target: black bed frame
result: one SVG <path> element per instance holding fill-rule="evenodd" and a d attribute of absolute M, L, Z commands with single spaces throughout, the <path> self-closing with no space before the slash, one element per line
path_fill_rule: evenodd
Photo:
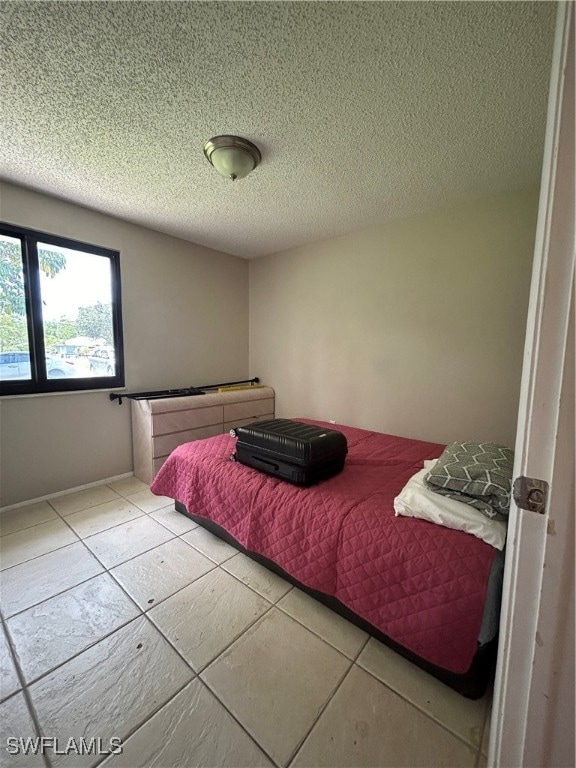
<path fill-rule="evenodd" d="M 493 680 L 495 671 L 498 641 L 497 637 L 478 648 L 468 672 L 461 674 L 454 673 L 430 663 L 404 648 L 355 613 L 336 598 L 304 585 L 271 560 L 257 553 L 246 549 L 226 530 L 211 520 L 189 513 L 184 504 L 175 500 L 175 509 L 268 569 L 299 588 L 395 651 L 467 698 L 477 699 L 482 697 Z"/>

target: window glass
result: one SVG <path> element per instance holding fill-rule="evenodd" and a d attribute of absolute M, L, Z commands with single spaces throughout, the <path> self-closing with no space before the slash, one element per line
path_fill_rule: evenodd
<path fill-rule="evenodd" d="M 19 380 L 30 380 L 31 374 L 26 306 L 21 241 L 16 238 L 0 234 L 0 381 Z"/>
<path fill-rule="evenodd" d="M 47 379 L 60 378 L 115 376 L 114 332 L 112 318 L 112 278 L 109 258 L 38 242 L 38 251 Z"/>
<path fill-rule="evenodd" d="M 118 251 L 0 222 L 0 396 L 124 387 L 124 373 L 120 271 L 120 255 Z"/>

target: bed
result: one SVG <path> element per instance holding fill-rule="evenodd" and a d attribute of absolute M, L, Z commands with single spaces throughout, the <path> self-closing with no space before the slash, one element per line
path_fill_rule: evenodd
<path fill-rule="evenodd" d="M 348 454 L 343 472 L 310 488 L 297 487 L 230 460 L 236 440 L 227 434 L 181 445 L 172 452 L 151 485 L 152 492 L 174 499 L 180 511 L 310 593 L 467 697 L 481 697 L 490 681 L 495 661 L 503 554 L 476 536 L 419 519 L 395 515 L 394 500 L 410 478 L 423 468 L 424 461 L 439 458 L 445 446 L 339 425 L 348 440 Z M 325 422 L 299 419 L 326 428 L 335 428 Z"/>

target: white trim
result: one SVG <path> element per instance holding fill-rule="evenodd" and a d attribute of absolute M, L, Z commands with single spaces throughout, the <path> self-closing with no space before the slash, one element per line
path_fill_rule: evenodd
<path fill-rule="evenodd" d="M 101 393 L 108 394 L 118 392 L 123 392 L 129 387 L 125 386 L 123 387 L 95 389 L 82 389 L 66 391 L 44 392 L 40 392 L 24 394 L 20 394 L 0 395 L 0 401 L 8 402 L 11 400 L 29 398 L 60 396 L 72 395 L 93 394 Z"/>
<path fill-rule="evenodd" d="M 44 501 L 78 492 L 84 490 L 122 480 L 134 476 L 134 472 L 129 472 L 96 481 L 63 491 L 57 492 L 10 505 L 0 508 L 0 514 L 16 509 L 20 508 Z"/>
<path fill-rule="evenodd" d="M 562 110 L 566 95 L 565 77 L 571 26 L 571 3 L 560 2 L 558 6 L 548 108 L 540 200 L 520 399 L 514 477 L 524 474 L 552 482 L 555 463 L 558 416 L 569 311 L 574 254 L 566 238 L 573 212 L 564 187 L 569 169 L 558 162 L 562 123 L 574 118 Z M 490 766 L 518 766 L 532 764 L 527 750 L 527 722 L 537 703 L 533 681 L 538 622 L 542 608 L 541 597 L 548 516 L 519 511 L 511 504 L 500 630 L 500 642 L 488 760 Z"/>

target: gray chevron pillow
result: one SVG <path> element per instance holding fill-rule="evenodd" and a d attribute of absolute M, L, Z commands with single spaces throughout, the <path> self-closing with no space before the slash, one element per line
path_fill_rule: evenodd
<path fill-rule="evenodd" d="M 509 514 L 514 452 L 510 449 L 494 443 L 452 442 L 446 449 L 424 479 L 425 483 L 431 490 L 475 507 L 489 517 Z"/>

